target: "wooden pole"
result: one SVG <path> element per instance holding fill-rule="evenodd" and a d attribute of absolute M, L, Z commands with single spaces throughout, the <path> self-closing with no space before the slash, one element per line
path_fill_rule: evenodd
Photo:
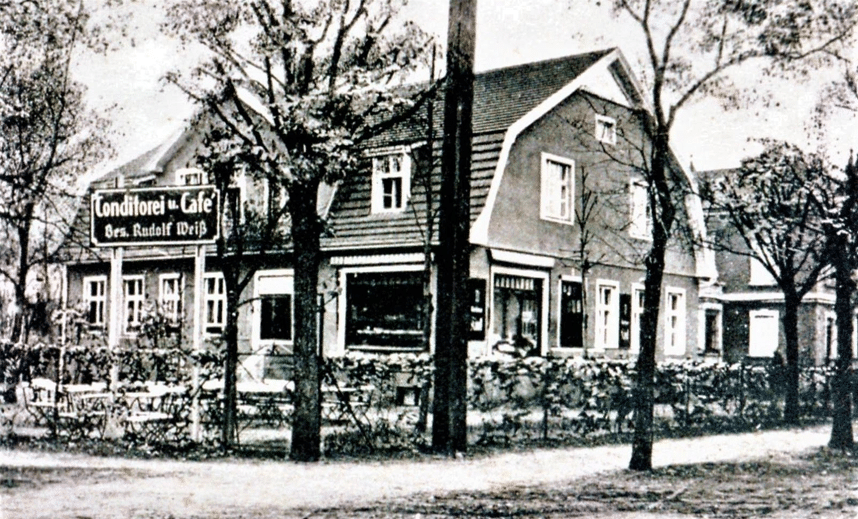
<path fill-rule="evenodd" d="M 469 320 L 468 289 L 470 250 L 470 176 L 475 35 L 476 0 L 451 0 L 448 30 L 447 73 L 445 82 L 444 129 L 442 153 L 442 182 L 440 196 L 438 273 L 438 309 L 436 315 L 435 392 L 433 414 L 432 446 L 435 451 L 450 455 L 466 451 L 467 365 Z"/>

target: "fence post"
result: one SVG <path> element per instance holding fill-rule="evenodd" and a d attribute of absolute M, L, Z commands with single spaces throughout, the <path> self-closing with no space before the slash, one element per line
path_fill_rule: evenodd
<path fill-rule="evenodd" d="M 744 361 L 740 363 L 739 380 L 739 418 L 744 421 L 745 395 L 745 379 L 744 375 L 745 367 Z"/>

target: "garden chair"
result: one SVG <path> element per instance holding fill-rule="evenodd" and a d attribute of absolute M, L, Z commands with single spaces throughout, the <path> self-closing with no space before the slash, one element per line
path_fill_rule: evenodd
<path fill-rule="evenodd" d="M 122 419 L 126 437 L 142 440 L 143 444 L 160 443 L 166 443 L 170 437 L 179 435 L 188 422 L 184 411 L 186 407 L 185 388 L 154 384 L 147 386 L 147 391 L 126 393 L 123 398 L 126 410 Z"/>
<path fill-rule="evenodd" d="M 57 394 L 57 384 L 52 380 L 45 378 L 35 378 L 28 383 L 23 383 L 23 397 L 25 408 L 33 417 L 37 425 L 54 426 L 58 411 Z"/>

